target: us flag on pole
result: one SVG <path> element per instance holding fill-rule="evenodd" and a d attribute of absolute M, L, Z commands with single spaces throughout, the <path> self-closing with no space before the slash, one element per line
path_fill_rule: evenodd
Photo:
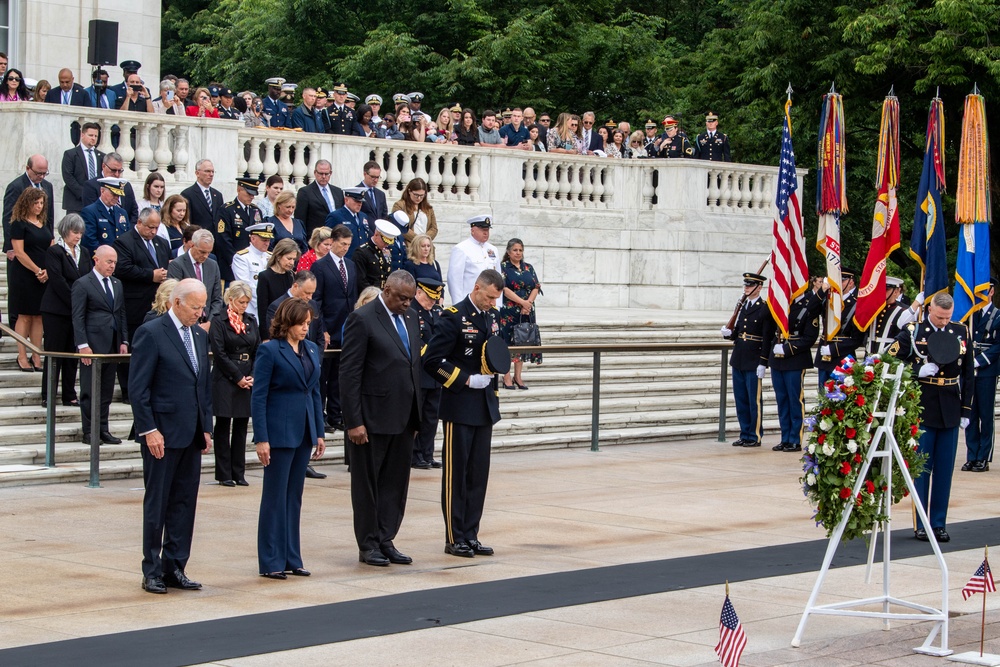
<path fill-rule="evenodd" d="M 747 642 L 747 638 L 737 615 L 727 594 L 722 610 L 720 624 L 720 640 L 715 649 L 721 663 L 726 667 L 738 667 L 740 658 Z"/>
<path fill-rule="evenodd" d="M 791 105 L 790 100 L 785 107 L 785 121 L 783 127 L 779 171 L 776 192 L 776 213 L 773 225 L 773 246 L 771 258 L 772 279 L 767 302 L 775 322 L 785 337 L 789 332 L 789 312 L 791 302 L 807 288 L 809 275 L 805 252 L 805 243 L 800 205 L 797 195 L 797 176 L 794 151 L 792 145 L 789 109 Z"/>
<path fill-rule="evenodd" d="M 988 562 L 985 559 L 976 572 L 962 590 L 963 599 L 966 600 L 976 593 L 996 592 L 996 588 Z"/>

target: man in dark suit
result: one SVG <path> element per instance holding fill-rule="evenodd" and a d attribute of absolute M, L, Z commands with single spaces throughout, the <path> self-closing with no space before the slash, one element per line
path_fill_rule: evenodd
<path fill-rule="evenodd" d="M 234 280 L 231 265 L 233 251 L 229 251 L 227 256 L 225 249 L 225 225 L 221 219 L 225 203 L 221 192 L 211 187 L 215 172 L 213 163 L 207 159 L 197 161 L 195 170 L 196 182 L 180 193 L 189 201 L 190 221 L 191 223 L 211 232 L 215 238 L 223 237 L 222 241 L 218 242 L 219 249 L 226 257 L 219 257 L 225 261 L 219 267 L 222 279 L 228 283 Z"/>
<path fill-rule="evenodd" d="M 343 206 L 330 213 L 325 220 L 325 226 L 333 228 L 339 225 L 345 225 L 352 233 L 351 245 L 344 257 L 349 260 L 353 259 L 353 253 L 370 238 L 375 229 L 374 222 L 377 218 L 371 218 L 362 211 L 366 197 L 366 189 L 362 187 L 347 188 L 343 191 Z"/>
<path fill-rule="evenodd" d="M 382 294 L 350 315 L 345 328 L 340 374 L 341 398 L 348 438 L 355 534 L 359 550 L 359 560 L 370 565 L 411 564 L 413 560 L 400 552 L 393 544 L 404 514 L 409 478 L 409 468 L 414 436 L 420 422 L 420 338 L 416 318 L 407 312 L 416 290 L 413 276 L 400 269 L 389 276 Z"/>
<path fill-rule="evenodd" d="M 307 232 L 307 237 L 311 237 L 313 230 L 325 224 L 326 219 L 330 212 L 334 211 L 344 205 L 344 195 L 341 189 L 329 183 L 332 172 L 332 164 L 326 160 L 318 160 L 314 166 L 313 181 L 296 192 L 296 205 L 294 217 L 303 221 Z"/>
<path fill-rule="evenodd" d="M 602 136 L 596 131 L 595 122 L 595 114 L 589 111 L 583 114 L 582 119 L 583 144 L 586 150 L 586 155 L 593 155 L 595 151 L 599 150 L 603 151 L 605 147 Z"/>
<path fill-rule="evenodd" d="M 92 106 L 90 100 L 89 96 L 84 88 L 79 84 L 75 83 L 73 73 L 69 68 L 64 68 L 59 71 L 58 76 L 59 86 L 50 89 L 47 94 L 44 101 L 48 103 L 88 107 Z"/>
<path fill-rule="evenodd" d="M 89 106 L 102 109 L 118 109 L 117 98 L 114 92 L 108 89 L 108 80 L 109 76 L 107 71 L 99 67 L 92 71 L 93 84 L 85 89 L 89 99 Z"/>
<path fill-rule="evenodd" d="M 361 210 L 369 220 L 388 219 L 389 212 L 385 192 L 378 186 L 381 173 L 381 167 L 377 162 L 369 161 L 364 166 L 363 181 L 357 186 L 365 189 Z"/>
<path fill-rule="evenodd" d="M 293 284 L 288 291 L 274 300 L 268 308 L 262 319 L 261 337 L 264 342 L 270 338 L 270 327 L 279 306 L 289 298 L 300 298 L 308 302 L 316 314 L 311 321 L 309 331 L 306 338 L 317 344 L 322 351 L 326 349 L 329 338 L 324 326 L 322 318 L 318 316 L 320 309 L 319 304 L 313 300 L 316 290 L 316 281 L 315 274 L 308 270 L 300 270 L 295 273 Z"/>
<path fill-rule="evenodd" d="M 100 196 L 101 178 L 114 178 L 122 181 L 124 193 L 121 197 L 120 206 L 125 210 L 128 226 L 134 225 L 138 219 L 138 206 L 134 191 L 130 183 L 122 177 L 124 169 L 122 156 L 116 152 L 111 152 L 104 156 L 100 178 L 89 180 L 83 188 L 82 204 L 84 208 L 98 200 Z"/>
<path fill-rule="evenodd" d="M 316 279 L 315 301 L 319 304 L 321 319 L 330 339 L 327 347 L 334 349 L 341 348 L 343 327 L 358 298 L 359 284 L 355 263 L 346 259 L 346 253 L 351 244 L 351 232 L 345 225 L 338 225 L 331 230 L 332 245 L 330 253 L 313 264 L 312 270 Z M 340 356 L 324 357 L 321 388 L 326 404 L 326 423 L 333 428 L 344 428 L 340 399 L 339 378 Z"/>
<path fill-rule="evenodd" d="M 48 211 L 47 226 L 52 232 L 54 223 L 54 205 L 52 184 L 44 178 L 48 175 L 48 161 L 43 155 L 34 155 L 27 159 L 26 172 L 7 184 L 4 195 L 2 224 L 4 237 L 3 250 L 7 255 L 9 269 L 11 261 L 14 257 L 10 234 L 10 219 L 15 204 L 23 191 L 31 187 L 41 188 L 46 192 Z"/>
<path fill-rule="evenodd" d="M 127 327 L 124 296 L 121 282 L 113 276 L 117 261 L 117 254 L 113 247 L 105 245 L 98 248 L 95 253 L 94 270 L 74 282 L 71 293 L 73 326 L 75 342 L 80 354 L 126 354 L 128 350 L 129 333 Z M 100 382 L 100 395 L 92 398 L 91 391 L 92 361 L 83 358 L 80 377 L 81 381 L 80 405 L 82 414 L 83 443 L 91 444 L 91 400 L 98 400 L 100 404 L 100 442 L 108 444 L 120 444 L 121 440 L 111 434 L 108 425 L 110 405 L 114 388 L 116 363 L 102 363 Z"/>
<path fill-rule="evenodd" d="M 445 554 L 469 558 L 479 555 L 493 555 L 495 550 L 478 542 L 479 526 L 484 506 L 489 473 L 493 424 L 500 420 L 497 375 L 483 373 L 484 347 L 490 337 L 499 335 L 499 317 L 494 305 L 503 292 L 504 280 L 500 273 L 488 268 L 480 274 L 470 294 L 457 304 L 445 310 L 423 356 L 425 370 L 444 388 L 440 408 L 440 417 L 445 423 L 442 488 L 442 504 L 446 525 Z"/>
<path fill-rule="evenodd" d="M 136 432 L 141 446 L 145 491 L 143 503 L 143 589 L 150 593 L 165 594 L 168 586 L 188 590 L 199 590 L 202 585 L 189 579 L 185 572 L 190 553 L 201 468 L 201 454 L 211 452 L 212 404 L 208 335 L 195 325 L 204 310 L 207 298 L 203 284 L 186 278 L 175 287 L 167 314 L 143 326 L 136 332 L 130 377 L 130 391 Z"/>
<path fill-rule="evenodd" d="M 118 260 L 114 275 L 122 281 L 128 332 L 137 331 L 151 307 L 160 283 L 167 279 L 167 269 L 170 259 L 170 249 L 166 241 L 156 234 L 160 224 L 160 214 L 151 209 L 144 209 L 140 214 L 138 224 L 114 241 L 114 247 L 117 252 Z M 118 370 L 119 384 L 123 390 L 123 401 L 129 402 L 128 391 L 129 364 L 120 364 Z"/>
<path fill-rule="evenodd" d="M 125 192 L 124 186 L 128 184 L 116 177 L 96 179 L 100 184 L 99 199 L 84 207 L 80 214 L 85 223 L 85 230 L 81 245 L 92 253 L 98 246 L 107 245 L 112 245 L 118 237 L 127 233 L 129 229 L 128 216 L 125 210 L 119 203 Z"/>
<path fill-rule="evenodd" d="M 89 122 L 82 125 L 79 145 L 66 151 L 63 155 L 61 169 L 64 182 L 63 199 L 63 208 L 67 213 L 78 212 L 82 210 L 84 206 L 83 202 L 84 190 L 88 181 L 99 177 L 105 154 L 96 149 L 100 131 L 100 127 L 97 123 Z"/>
<path fill-rule="evenodd" d="M 207 229 L 199 229 L 192 235 L 192 245 L 188 252 L 171 262 L 167 269 L 167 277 L 179 280 L 191 277 L 203 283 L 206 289 L 208 306 L 199 320 L 199 326 L 207 332 L 214 317 L 221 315 L 224 309 L 219 264 L 210 256 L 214 246 L 214 237 Z"/>

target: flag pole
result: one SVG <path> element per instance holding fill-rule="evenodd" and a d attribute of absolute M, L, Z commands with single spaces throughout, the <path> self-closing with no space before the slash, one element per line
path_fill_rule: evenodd
<path fill-rule="evenodd" d="M 986 601 L 988 587 L 985 583 L 986 577 L 992 577 L 988 561 L 988 544 L 984 548 L 984 574 L 983 597 L 981 624 L 981 634 L 980 657 L 983 657 L 984 653 L 985 625 Z"/>
<path fill-rule="evenodd" d="M 729 588 L 729 584 L 728 580 L 726 580 L 725 585 L 725 594 L 728 599 L 730 593 Z"/>

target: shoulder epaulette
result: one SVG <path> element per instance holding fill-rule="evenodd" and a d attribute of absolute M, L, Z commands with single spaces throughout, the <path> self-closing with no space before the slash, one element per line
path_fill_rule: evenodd
<path fill-rule="evenodd" d="M 451 306 L 445 309 L 445 310 L 449 312 L 456 313 L 458 312 L 457 308 L 455 306 Z"/>
<path fill-rule="evenodd" d="M 248 254 L 249 252 L 249 247 L 243 249 L 236 252 L 237 255 L 241 255 Z"/>

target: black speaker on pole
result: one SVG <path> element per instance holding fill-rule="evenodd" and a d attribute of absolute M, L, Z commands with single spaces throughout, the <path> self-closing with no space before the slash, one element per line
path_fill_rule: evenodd
<path fill-rule="evenodd" d="M 117 61 L 118 33 L 118 22 L 94 19 L 89 22 L 88 63 L 92 65 L 115 65 Z"/>

